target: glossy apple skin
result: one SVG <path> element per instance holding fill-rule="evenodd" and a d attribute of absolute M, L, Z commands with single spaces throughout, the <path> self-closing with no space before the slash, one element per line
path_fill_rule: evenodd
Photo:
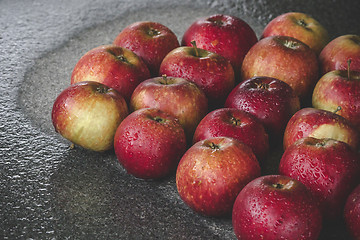
<path fill-rule="evenodd" d="M 274 78 L 268 77 L 255 77 L 238 84 L 229 95 L 225 103 L 225 108 L 234 108 L 242 110 L 256 116 L 264 126 L 271 139 L 281 139 L 287 123 L 291 116 L 300 109 L 300 105 L 299 98 L 294 93 L 294 92 L 290 86 L 284 82 Z"/>
<path fill-rule="evenodd" d="M 330 138 L 347 143 L 355 150 L 359 147 L 360 142 L 360 138 L 359 133 L 355 127 L 346 119 L 339 115 L 335 113 L 320 109 L 312 108 L 302 108 L 292 116 L 287 125 L 284 133 L 284 137 L 283 144 L 285 149 L 296 142 L 298 140 L 305 137 L 324 138 Z"/>
<path fill-rule="evenodd" d="M 130 24 L 126 27 L 118 34 L 114 40 L 113 44 L 126 48 L 132 51 L 142 58 L 148 67 L 150 71 L 152 77 L 158 76 L 159 67 L 164 57 L 172 50 L 180 46 L 178 39 L 174 32 L 170 29 L 162 24 L 157 22 L 147 21 L 141 21 Z"/>
<path fill-rule="evenodd" d="M 350 81 L 348 78 L 348 71 L 335 70 L 327 73 L 320 78 L 314 89 L 312 97 L 312 103 L 313 107 L 330 111 L 335 112 L 340 115 L 347 119 L 360 131 L 360 72 L 351 71 Z M 340 105 L 341 109 L 342 110 L 336 111 Z"/>
<path fill-rule="evenodd" d="M 138 178 L 147 179 L 157 179 L 165 177 L 175 172 L 178 162 L 186 150 L 186 140 L 184 131 L 178 120 L 170 114 L 154 108 L 147 108 L 145 109 L 140 109 L 132 113 L 119 125 L 114 138 L 114 145 L 115 153 L 122 166 L 126 169 L 128 173 L 133 175 Z"/>
<path fill-rule="evenodd" d="M 208 113 L 200 122 L 195 131 L 193 139 L 193 143 L 213 137 L 229 137 L 237 139 L 250 147 L 257 158 L 260 162 L 265 159 L 269 151 L 269 141 L 268 136 L 261 122 L 254 116 L 247 112 L 233 108 L 220 108 Z"/>
<path fill-rule="evenodd" d="M 322 226 L 322 217 L 317 204 L 314 200 L 309 190 L 300 182 L 287 176 L 275 175 L 265 175 L 255 179 L 246 185 L 238 195 L 234 204 L 232 215 L 232 223 L 235 234 L 239 240 L 254 240 L 265 239 L 269 240 L 282 239 L 290 239 L 313 240 L 318 239 Z"/>
<path fill-rule="evenodd" d="M 117 90 L 125 99 L 128 102 L 131 96 L 132 92 L 139 83 L 149 78 L 150 77 L 150 73 L 145 63 L 134 53 L 127 49 L 112 45 L 102 45 L 91 50 L 84 54 L 75 65 L 71 77 L 71 84 L 84 81 L 94 81 L 99 82 Z"/>
<path fill-rule="evenodd" d="M 319 59 L 322 76 L 328 72 L 335 70 L 347 70 L 348 66 L 347 62 L 350 58 L 351 62 L 351 70 L 360 72 L 360 35 L 349 34 L 347 35 L 343 35 L 338 37 L 334 39 L 326 45 L 319 55 Z"/>
<path fill-rule="evenodd" d="M 360 239 L 360 185 L 358 185 L 352 192 L 347 199 L 344 210 L 344 217 L 346 225 L 350 234 L 352 235 L 353 239 L 358 240 Z"/>
<path fill-rule="evenodd" d="M 310 97 L 313 89 L 318 79 L 319 71 L 319 65 L 317 57 L 313 51 L 306 45 L 300 41 L 291 37 L 283 36 L 270 36 L 259 41 L 251 48 L 245 57 L 243 63 L 241 70 L 242 78 L 245 80 L 257 76 L 266 76 L 276 78 L 285 82 L 290 85 L 298 96 L 302 99 Z"/>
<path fill-rule="evenodd" d="M 308 45 L 318 56 L 319 54 L 329 41 L 329 36 L 328 32 L 323 25 L 322 25 L 315 19 L 309 15 L 301 12 L 287 12 L 276 17 L 268 23 L 264 29 L 262 34 L 262 38 L 279 35 L 292 37 L 297 39 Z"/>
<path fill-rule="evenodd" d="M 260 176 L 260 166 L 255 156 L 249 147 L 235 139 L 224 137 L 216 137 L 203 140 L 196 143 L 186 151 L 179 163 L 176 174 L 176 183 L 179 195 L 188 206 L 196 212 L 208 216 L 223 216 L 231 214 L 232 207 L 237 195 L 244 186 L 253 179 Z"/>
<path fill-rule="evenodd" d="M 203 117 L 207 114 L 208 108 L 208 102 L 206 96 L 202 90 L 193 83 L 182 78 L 170 77 L 157 77 L 146 80 L 137 86 L 133 93 L 130 102 L 130 107 L 131 111 L 137 110 L 143 108 L 157 108 L 173 115 L 178 118 L 185 131 L 189 143 L 191 143 L 195 129 Z"/>
<path fill-rule="evenodd" d="M 249 50 L 258 40 L 254 31 L 246 22 L 239 18 L 234 16 L 220 14 L 216 14 L 201 18 L 192 23 L 184 33 L 181 44 L 184 46 L 192 46 L 190 41 L 196 41 L 198 48 L 204 49 L 218 54 L 228 59 L 232 65 L 237 79 L 239 79 L 241 65 L 244 57 Z"/>
<path fill-rule="evenodd" d="M 289 176 L 302 182 L 309 188 L 320 204 L 320 208 L 323 214 L 325 220 L 332 221 L 338 219 L 342 214 L 344 205 L 347 197 L 360 181 L 360 155 L 347 144 L 343 142 L 330 139 L 319 139 L 307 137 L 299 140 L 286 149 L 280 161 L 279 169 L 279 173 L 283 175 Z"/>
<path fill-rule="evenodd" d="M 123 97 L 115 90 L 97 82 L 89 82 L 85 81 L 74 84 L 62 91 L 57 97 L 53 105 L 51 117 L 56 132 L 73 143 L 87 149 L 95 151 L 105 151 L 113 148 L 114 135 L 118 126 L 128 114 L 128 107 Z"/>
<path fill-rule="evenodd" d="M 183 78 L 195 83 L 198 87 L 202 89 L 207 97 L 209 102 L 208 104 L 211 109 L 222 106 L 231 90 L 235 87 L 235 80 L 234 71 L 229 61 L 225 58 L 215 53 L 201 49 L 197 49 L 197 53 L 195 47 L 179 47 L 170 52 L 164 59 L 161 64 L 159 72 L 160 75 L 164 75 Z"/>

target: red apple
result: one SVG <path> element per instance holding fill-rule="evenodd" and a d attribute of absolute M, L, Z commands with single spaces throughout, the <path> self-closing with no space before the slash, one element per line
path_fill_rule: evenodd
<path fill-rule="evenodd" d="M 112 45 L 102 45 L 91 50 L 82 56 L 75 66 L 72 73 L 71 80 L 71 84 L 84 81 L 94 81 L 99 82 L 117 90 L 125 99 L 128 102 L 133 91 L 138 84 L 151 76 L 145 63 L 134 53 L 126 49 Z"/>
<path fill-rule="evenodd" d="M 193 139 L 193 143 L 213 137 L 232 137 L 242 142 L 250 147 L 259 161 L 261 161 L 267 156 L 269 149 L 269 144 L 268 135 L 260 121 L 256 117 L 251 114 L 241 110 L 233 108 L 220 108 L 208 113 L 201 121 L 197 127 Z"/>
<path fill-rule="evenodd" d="M 345 222 L 349 232 L 355 240 L 359 240 L 360 238 L 360 183 L 352 192 L 347 199 L 344 210 L 344 214 Z"/>
<path fill-rule="evenodd" d="M 213 109 L 223 105 L 227 96 L 234 87 L 235 83 L 234 71 L 229 61 L 225 58 L 215 53 L 205 50 L 197 48 L 195 42 L 193 47 L 179 47 L 170 52 L 164 59 L 161 64 L 159 73 L 162 75 L 184 78 L 194 83 L 204 91 L 209 101 L 209 105 Z"/>
<path fill-rule="evenodd" d="M 313 51 L 305 44 L 298 40 L 291 37 L 283 36 L 271 36 L 262 39 L 251 48 L 244 59 L 241 71 L 243 80 L 258 76 L 264 76 L 273 77 L 283 81 L 290 85 L 298 96 L 302 99 L 309 97 L 318 79 L 319 66 L 317 57 Z"/>
<path fill-rule="evenodd" d="M 318 139 L 310 137 L 306 137 L 299 140 L 286 149 L 280 161 L 279 169 L 279 173 L 283 175 L 289 176 L 300 181 L 306 185 L 320 203 L 320 208 L 323 214 L 325 220 L 332 221 L 341 216 L 346 199 L 356 185 L 360 183 L 360 155 L 346 143 L 332 139 Z"/>
<path fill-rule="evenodd" d="M 224 137 L 216 137 L 207 139 L 196 143 L 186 151 L 179 163 L 176 174 L 176 183 L 179 195 L 188 206 L 196 212 L 209 216 L 222 216 L 231 213 L 232 207 L 236 197 L 242 188 L 250 181 L 260 175 L 260 166 L 255 156 L 249 147 L 235 139 Z"/>
<path fill-rule="evenodd" d="M 132 51 L 142 58 L 149 68 L 152 77 L 158 76 L 159 67 L 164 57 L 172 50 L 180 46 L 176 35 L 167 27 L 160 23 L 149 21 L 140 21 L 131 24 L 123 29 L 116 37 L 113 43 L 118 46 L 126 48 Z"/>
<path fill-rule="evenodd" d="M 354 149 L 356 150 L 360 143 L 360 137 L 358 132 L 356 128 L 346 119 L 339 115 L 335 113 L 324 110 L 312 108 L 303 108 L 294 114 L 289 121 L 286 127 L 284 135 L 284 142 L 283 140 L 284 150 L 290 146 L 298 140 L 305 137 L 324 138 L 330 138 L 347 143 Z"/>
<path fill-rule="evenodd" d="M 130 109 L 133 111 L 138 109 L 151 107 L 160 109 L 173 115 L 178 118 L 185 131 L 189 144 L 191 141 L 195 130 L 198 124 L 207 113 L 208 109 L 208 104 L 207 99 L 203 91 L 193 83 L 182 78 L 170 77 L 162 76 L 164 77 L 156 77 L 145 81 L 138 85 L 138 87 L 133 92 L 130 103 Z"/>
<path fill-rule="evenodd" d="M 115 133 L 118 126 L 121 122 L 128 114 L 128 108 L 124 99 L 117 91 L 100 83 L 91 81 L 77 83 L 72 85 L 61 92 L 56 99 L 53 105 L 52 112 L 52 121 L 56 131 L 71 142 L 84 148 L 96 151 L 104 151 L 112 149 Z"/>
<path fill-rule="evenodd" d="M 349 34 L 347 35 L 343 35 L 336 38 L 326 45 L 324 49 L 320 52 L 319 59 L 321 70 L 323 75 L 328 72 L 335 70 L 347 70 L 347 61 L 350 59 L 352 63 L 351 68 L 354 71 L 360 71 L 360 35 Z"/>
<path fill-rule="evenodd" d="M 270 21 L 264 29 L 262 34 L 262 38 L 279 35 L 283 36 L 287 36 L 295 38 L 301 41 L 306 44 L 318 55 L 325 46 L 329 41 L 329 37 L 328 32 L 323 25 L 322 25 L 315 19 L 309 15 L 304 13 L 298 12 L 288 12 L 274 18 L 274 19 Z"/>
<path fill-rule="evenodd" d="M 184 131 L 178 120 L 170 114 L 154 108 L 140 109 L 132 113 L 119 125 L 114 138 L 114 145 L 115 153 L 122 166 L 126 169 L 128 173 L 140 178 L 147 179 L 157 179 L 167 176 L 176 170 L 177 165 L 180 159 L 186 150 L 186 140 Z"/>
<path fill-rule="evenodd" d="M 229 60 L 233 67 L 236 76 L 239 77 L 240 70 L 244 57 L 249 50 L 257 41 L 257 36 L 251 27 L 243 20 L 238 17 L 220 14 L 216 14 L 204 18 L 200 18 L 191 24 L 185 32 L 182 39 L 182 46 L 192 46 L 191 42 L 195 41 L 198 47 L 221 55 Z"/>
<path fill-rule="evenodd" d="M 239 240 L 257 240 L 262 239 L 271 240 L 286 239 L 309 240 L 315 240 L 319 237 L 322 227 L 322 217 L 317 204 L 314 200 L 309 190 L 300 182 L 289 177 L 278 175 L 266 175 L 255 179 L 246 185 L 238 195 L 234 204 L 232 215 L 232 221 L 234 232 Z"/>
<path fill-rule="evenodd" d="M 239 109 L 250 113 L 257 117 L 264 126 L 270 137 L 279 138 L 281 138 L 288 121 L 293 114 L 300 109 L 299 98 L 294 93 L 294 92 L 290 86 L 284 82 L 274 78 L 268 77 L 254 77 L 243 82 L 236 86 L 229 95 L 225 103 L 225 107 Z"/>
<path fill-rule="evenodd" d="M 347 119 L 360 131 L 360 72 L 352 71 L 336 70 L 329 72 L 322 76 L 316 85 L 313 92 L 312 101 L 313 107 L 330 111 L 335 112 L 340 115 Z M 339 107 L 340 107 L 340 110 L 336 111 Z"/>

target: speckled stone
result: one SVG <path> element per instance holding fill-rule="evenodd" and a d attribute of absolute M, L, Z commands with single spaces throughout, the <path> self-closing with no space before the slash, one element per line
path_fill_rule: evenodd
<path fill-rule="evenodd" d="M 50 114 L 53 102 L 58 94 L 69 85 L 72 68 L 85 52 L 99 45 L 111 43 L 123 27 L 135 21 L 146 20 L 159 21 L 173 30 L 180 39 L 184 31 L 196 18 L 216 13 L 223 13 L 237 16 L 248 22 L 259 36 L 266 23 L 283 12 L 298 11 L 309 13 L 317 19 L 329 30 L 331 37 L 350 33 L 360 34 L 359 1 L 321 0 L 311 1 L 237 0 L 186 0 L 178 1 L 144 0 L 62 0 L 0 0 L 0 190 L 1 224 L 0 239 L 235 239 L 230 218 L 215 219 L 201 216 L 193 212 L 182 202 L 177 193 L 174 176 L 160 181 L 146 181 L 137 179 L 127 174 L 117 161 L 113 152 L 95 153 L 78 148 L 70 149 L 69 143 L 53 131 Z M 347 234 L 340 222 L 324 229 L 321 239 L 347 239 Z"/>

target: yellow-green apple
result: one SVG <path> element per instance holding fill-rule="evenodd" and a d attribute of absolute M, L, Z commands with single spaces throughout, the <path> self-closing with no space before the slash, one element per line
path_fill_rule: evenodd
<path fill-rule="evenodd" d="M 244 57 L 248 51 L 258 40 L 254 31 L 248 23 L 238 17 L 221 14 L 215 14 L 203 18 L 199 18 L 189 26 L 183 35 L 181 44 L 184 46 L 192 46 L 191 42 L 195 41 L 198 47 L 221 55 L 229 60 L 233 67 L 237 79 L 239 79 L 241 65 Z"/>
<path fill-rule="evenodd" d="M 312 99 L 312 103 L 313 107 L 330 111 L 335 112 L 340 115 L 347 119 L 360 131 L 360 72 L 355 71 L 335 70 L 325 74 L 325 75 L 320 78 L 314 89 Z"/>
<path fill-rule="evenodd" d="M 355 150 L 359 147 L 360 141 L 360 136 L 357 130 L 348 120 L 341 116 L 335 113 L 320 109 L 312 108 L 302 108 L 292 116 L 287 125 L 284 134 L 283 145 L 285 149 L 292 145 L 298 140 L 305 137 L 324 138 L 330 138 L 347 143 Z"/>
<path fill-rule="evenodd" d="M 103 84 L 92 81 L 86 81 L 74 84 L 63 90 L 57 97 L 53 105 L 51 117 L 56 132 L 73 143 L 87 149 L 95 151 L 105 151 L 113 148 L 114 135 L 118 126 L 128 114 L 128 107 L 123 97 L 115 90 Z"/>
<path fill-rule="evenodd" d="M 345 205 L 344 212 L 344 217 L 345 221 L 348 231 L 355 240 L 359 240 L 360 238 L 360 183 L 352 192 L 348 197 Z"/>
<path fill-rule="evenodd" d="M 208 113 L 199 123 L 195 131 L 193 139 L 193 143 L 213 137 L 232 137 L 242 142 L 250 147 L 260 163 L 265 159 L 269 151 L 269 139 L 264 127 L 260 121 L 253 115 L 245 111 L 233 108 L 220 108 Z"/>
<path fill-rule="evenodd" d="M 241 191 L 237 197 L 233 207 L 232 218 L 233 227 L 235 234 L 239 240 L 257 240 L 262 239 L 271 240 L 286 239 L 317 240 L 322 229 L 322 216 L 317 203 L 305 185 L 298 181 L 289 177 L 280 175 L 265 175 L 255 179 L 246 185 Z"/>
<path fill-rule="evenodd" d="M 115 153 L 119 161 L 129 174 L 139 178 L 148 179 L 157 179 L 165 177 L 175 172 L 178 162 L 186 150 L 186 140 L 184 131 L 178 120 L 174 116 L 170 114 L 155 108 L 144 108 L 136 111 L 127 116 L 121 123 L 117 129 L 114 139 L 114 145 Z"/>
<path fill-rule="evenodd" d="M 147 65 L 150 71 L 152 77 L 158 76 L 159 67 L 164 57 L 172 50 L 180 46 L 177 37 L 173 31 L 166 26 L 160 23 L 151 21 L 140 21 L 131 24 L 126 27 L 118 34 L 114 40 L 113 44 L 126 48 L 132 51 L 142 58 Z"/>
<path fill-rule="evenodd" d="M 196 212 L 208 216 L 223 216 L 231 214 L 232 207 L 237 195 L 244 186 L 249 182 L 260 175 L 260 166 L 255 156 L 248 146 L 235 139 L 226 137 L 216 137 L 203 140 L 196 143 L 188 149 L 179 162 L 176 173 L 176 183 L 179 195 L 184 202 L 192 209 Z"/>
<path fill-rule="evenodd" d="M 329 41 L 329 36 L 328 32 L 322 24 L 308 14 L 300 12 L 287 12 L 276 17 L 269 22 L 264 29 L 262 34 L 262 38 L 279 35 L 283 36 L 287 36 L 295 38 L 301 41 L 306 44 L 318 55 L 325 46 Z"/>
<path fill-rule="evenodd" d="M 353 34 L 349 34 L 347 35 L 343 35 L 338 37 L 334 39 L 324 47 L 319 56 L 320 68 L 323 75 L 328 72 L 335 70 L 347 70 L 347 61 L 351 59 L 351 69 L 354 71 L 360 71 L 360 36 Z"/>
<path fill-rule="evenodd" d="M 313 89 L 318 79 L 319 71 L 319 65 L 317 57 L 313 51 L 305 44 L 294 38 L 286 36 L 270 36 L 259 41 L 251 48 L 245 57 L 243 63 L 241 70 L 242 78 L 245 80 L 257 76 L 264 76 L 273 77 L 283 81 L 290 85 L 301 100 L 310 97 Z"/>
<path fill-rule="evenodd" d="M 203 91 L 195 84 L 182 78 L 162 76 L 163 77 L 157 77 L 146 80 L 137 86 L 131 97 L 130 104 L 130 110 L 133 111 L 142 108 L 149 108 L 147 107 L 157 108 L 173 115 L 178 118 L 185 131 L 189 144 L 193 138 L 193 134 L 198 124 L 208 111 L 208 101 Z"/>
<path fill-rule="evenodd" d="M 351 191 L 360 183 L 360 158 L 359 153 L 354 150 L 346 143 L 332 139 L 320 139 L 309 137 L 300 139 L 285 150 L 280 161 L 279 169 L 279 173 L 296 179 L 304 183 L 316 198 L 325 220 L 329 221 L 333 221 L 341 217 L 346 200 Z"/>
<path fill-rule="evenodd" d="M 209 51 L 197 48 L 196 44 L 195 42 L 193 47 L 184 46 L 177 48 L 172 51 L 165 57 L 160 66 L 159 74 L 162 75 L 184 78 L 194 83 L 203 90 L 208 99 L 208 104 L 210 109 L 214 109 L 223 106 L 227 96 L 234 87 L 235 83 L 234 71 L 229 61 L 220 55 Z"/>
<path fill-rule="evenodd" d="M 255 77 L 244 81 L 236 86 L 229 95 L 225 103 L 225 107 L 239 109 L 248 112 L 257 117 L 264 126 L 270 138 L 277 139 L 281 139 L 287 123 L 291 116 L 300 109 L 300 104 L 298 96 L 296 96 L 292 88 L 284 82 L 274 78 L 268 77 Z"/>
<path fill-rule="evenodd" d="M 94 81 L 99 82 L 117 90 L 125 99 L 128 102 L 131 96 L 132 92 L 139 83 L 149 78 L 150 74 L 146 65 L 136 54 L 129 50 L 113 45 L 103 45 L 92 49 L 83 55 L 76 64 L 71 75 L 71 84 L 84 81 Z"/>

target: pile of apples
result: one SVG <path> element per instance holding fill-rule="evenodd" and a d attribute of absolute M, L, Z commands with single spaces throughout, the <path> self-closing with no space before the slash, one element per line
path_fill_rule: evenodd
<path fill-rule="evenodd" d="M 265 28 L 259 40 L 251 27 L 239 17 L 218 14 L 198 19 L 185 31 L 180 45 L 177 37 L 168 27 L 156 22 L 136 22 L 124 28 L 110 45 L 103 45 L 86 52 L 75 65 L 71 78 L 71 85 L 56 98 L 52 111 L 52 120 L 56 131 L 74 144 L 93 151 L 106 151 L 114 149 L 116 157 L 129 174 L 145 179 L 160 179 L 176 173 L 176 185 L 181 199 L 197 213 L 214 217 L 232 215 L 233 229 L 238 239 L 318 239 L 324 223 L 344 218 L 350 234 L 360 240 L 360 35 L 342 35 L 331 41 L 325 28 L 311 16 L 303 13 L 289 12 L 274 18 Z M 279 144 L 284 149 L 276 175 L 266 175 L 263 170 L 268 158 Z"/>

